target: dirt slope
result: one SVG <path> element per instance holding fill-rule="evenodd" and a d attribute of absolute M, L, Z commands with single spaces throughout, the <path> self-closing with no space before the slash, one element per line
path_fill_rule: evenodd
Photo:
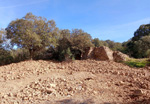
<path fill-rule="evenodd" d="M 9 65 L 3 66 L 0 67 L 0 104 L 150 104 L 150 68 L 143 68 L 138 69 L 129 67 L 122 64 L 111 61 L 105 61 L 85 60 L 79 61 L 79 60 L 71 62 L 64 62 L 60 63 L 51 61 L 44 61 L 41 60 L 37 61 L 26 61 L 18 63 L 14 63 Z"/>

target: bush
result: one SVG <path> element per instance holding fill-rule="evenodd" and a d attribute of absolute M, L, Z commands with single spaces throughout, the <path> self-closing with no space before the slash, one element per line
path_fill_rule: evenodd
<path fill-rule="evenodd" d="M 29 53 L 28 50 L 24 49 L 19 49 L 11 51 L 11 56 L 13 57 L 13 61 L 11 62 L 17 62 L 24 61 L 30 59 Z"/>
<path fill-rule="evenodd" d="M 13 59 L 13 58 L 10 53 L 10 52 L 3 49 L 0 49 L 0 65 L 4 65 L 12 63 Z"/>
<path fill-rule="evenodd" d="M 67 49 L 60 52 L 59 55 L 59 61 L 66 61 L 74 58 L 73 57 L 73 56 L 70 49 L 71 48 L 67 48 Z"/>

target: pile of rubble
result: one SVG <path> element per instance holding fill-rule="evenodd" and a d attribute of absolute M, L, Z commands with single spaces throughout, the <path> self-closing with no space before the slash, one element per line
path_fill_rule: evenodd
<path fill-rule="evenodd" d="M 36 61 L 26 61 L 18 63 L 14 63 L 9 65 L 3 66 L 0 67 L 0 104 L 105 104 L 109 103 L 120 104 L 149 104 L 150 100 L 150 67 L 144 68 L 131 68 L 128 66 L 108 60 L 109 61 L 101 61 L 93 60 L 87 59 L 89 60 L 78 60 L 70 62 L 65 62 L 43 61 L 42 60 Z"/>
<path fill-rule="evenodd" d="M 113 60 L 117 62 L 123 61 L 127 61 L 125 60 L 129 59 L 129 55 L 128 57 L 127 55 L 122 53 L 118 51 L 113 51 L 107 47 L 105 46 L 100 46 L 102 47 L 98 47 L 92 48 L 94 47 L 90 47 L 86 49 L 85 50 L 85 51 L 82 55 L 82 59 L 89 59 L 104 60 L 102 61 L 107 60 Z"/>

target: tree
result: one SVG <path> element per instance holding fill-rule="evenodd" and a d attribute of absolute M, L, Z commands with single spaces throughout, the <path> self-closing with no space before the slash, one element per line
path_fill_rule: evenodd
<path fill-rule="evenodd" d="M 71 48 L 74 50 L 78 50 L 82 52 L 84 52 L 84 49 L 88 47 L 93 47 L 91 35 L 90 37 L 90 34 L 87 33 L 80 29 L 73 29 L 71 35 L 71 40 L 72 44 L 71 42 L 72 46 Z"/>
<path fill-rule="evenodd" d="M 24 48 L 28 50 L 30 54 L 30 58 L 32 59 L 36 51 L 37 52 L 38 52 L 44 48 L 52 45 L 55 46 L 56 46 L 56 44 L 58 29 L 56 27 L 55 21 L 51 20 L 47 20 L 46 18 L 38 16 L 36 16 L 31 13 L 27 13 L 25 17 L 16 20 L 11 22 L 6 29 L 7 33 L 7 38 L 10 39 L 11 39 L 11 43 L 13 46 L 17 46 L 19 48 Z"/>
<path fill-rule="evenodd" d="M 123 50 L 122 43 L 116 42 L 109 40 L 104 41 L 100 40 L 97 38 L 96 38 L 92 40 L 92 44 L 93 43 L 95 47 L 105 46 L 110 48 L 111 49 L 115 51 L 122 51 Z"/>
<path fill-rule="evenodd" d="M 150 24 L 145 24 L 147 25 L 142 25 L 136 30 L 132 39 L 132 41 L 137 41 L 143 37 L 143 36 L 147 36 L 150 35 Z"/>
<path fill-rule="evenodd" d="M 140 56 L 143 57 L 150 57 L 149 54 L 150 54 L 149 50 L 150 52 L 149 48 L 150 50 L 150 36 L 143 36 L 142 38 L 135 42 L 135 46 L 137 47 L 138 51 L 137 51 Z"/>
<path fill-rule="evenodd" d="M 146 54 L 147 51 L 150 47 L 149 48 L 149 43 L 150 39 L 149 41 L 150 31 L 150 24 L 145 24 L 147 25 L 142 25 L 135 31 L 134 35 L 130 41 L 126 44 L 126 53 L 127 51 L 129 55 L 136 58 L 142 58 L 147 57 Z"/>
<path fill-rule="evenodd" d="M 0 45 L 3 41 L 2 40 L 2 35 L 0 33 Z"/>
<path fill-rule="evenodd" d="M 95 47 L 100 47 L 101 45 L 100 44 L 100 40 L 97 38 L 96 38 L 92 40 L 92 44 L 93 43 Z"/>
<path fill-rule="evenodd" d="M 8 64 L 12 62 L 12 58 L 10 52 L 11 51 L 6 50 L 6 46 L 5 48 L 6 45 L 4 44 L 6 40 L 5 41 L 5 37 L 6 31 L 3 29 L 1 29 L 0 32 L 0 65 L 3 65 Z"/>
<path fill-rule="evenodd" d="M 90 35 L 82 30 L 80 29 L 74 29 L 70 32 L 69 30 L 65 29 L 66 30 L 61 30 L 60 33 L 60 37 L 58 42 L 57 51 L 58 59 L 62 60 L 61 61 L 69 58 L 73 58 L 80 59 L 81 57 L 81 53 L 84 52 L 85 48 L 90 47 L 94 46 L 93 45 L 91 41 L 92 40 Z"/>
<path fill-rule="evenodd" d="M 0 32 L 0 49 L 2 46 L 2 44 L 4 40 L 3 41 L 3 36 L 5 33 L 4 29 L 1 29 Z"/>
<path fill-rule="evenodd" d="M 95 47 L 106 46 L 108 47 L 108 43 L 105 41 L 99 40 L 99 38 L 95 38 L 92 40 L 92 44 L 93 43 Z"/>
<path fill-rule="evenodd" d="M 63 29 L 65 30 L 60 30 L 60 37 L 58 41 L 58 44 L 56 53 L 57 55 L 57 59 L 61 60 L 59 61 L 68 60 L 66 59 L 71 58 L 71 55 L 68 55 L 71 54 L 71 50 L 70 51 L 71 46 L 71 42 L 70 39 L 71 35 L 69 30 L 67 29 Z M 68 54 L 69 51 L 70 53 Z"/>
<path fill-rule="evenodd" d="M 93 47 L 94 45 L 92 43 L 92 39 L 90 35 L 90 34 L 87 33 L 80 29 L 73 29 L 71 33 L 71 40 L 70 38 L 71 42 L 71 50 L 75 58 L 76 59 L 80 59 L 81 58 L 81 54 L 84 52 L 87 47 Z"/>

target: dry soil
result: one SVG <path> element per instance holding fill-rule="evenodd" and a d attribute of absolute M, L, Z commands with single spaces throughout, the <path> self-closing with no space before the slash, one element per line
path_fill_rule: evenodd
<path fill-rule="evenodd" d="M 1 66 L 0 69 L 0 104 L 150 104 L 150 67 L 142 68 L 131 68 L 121 63 L 117 63 L 112 61 L 107 61 L 85 60 L 78 60 L 70 62 L 43 61 L 43 60 L 34 61 L 26 61 L 18 63 L 13 63 L 9 65 Z"/>

